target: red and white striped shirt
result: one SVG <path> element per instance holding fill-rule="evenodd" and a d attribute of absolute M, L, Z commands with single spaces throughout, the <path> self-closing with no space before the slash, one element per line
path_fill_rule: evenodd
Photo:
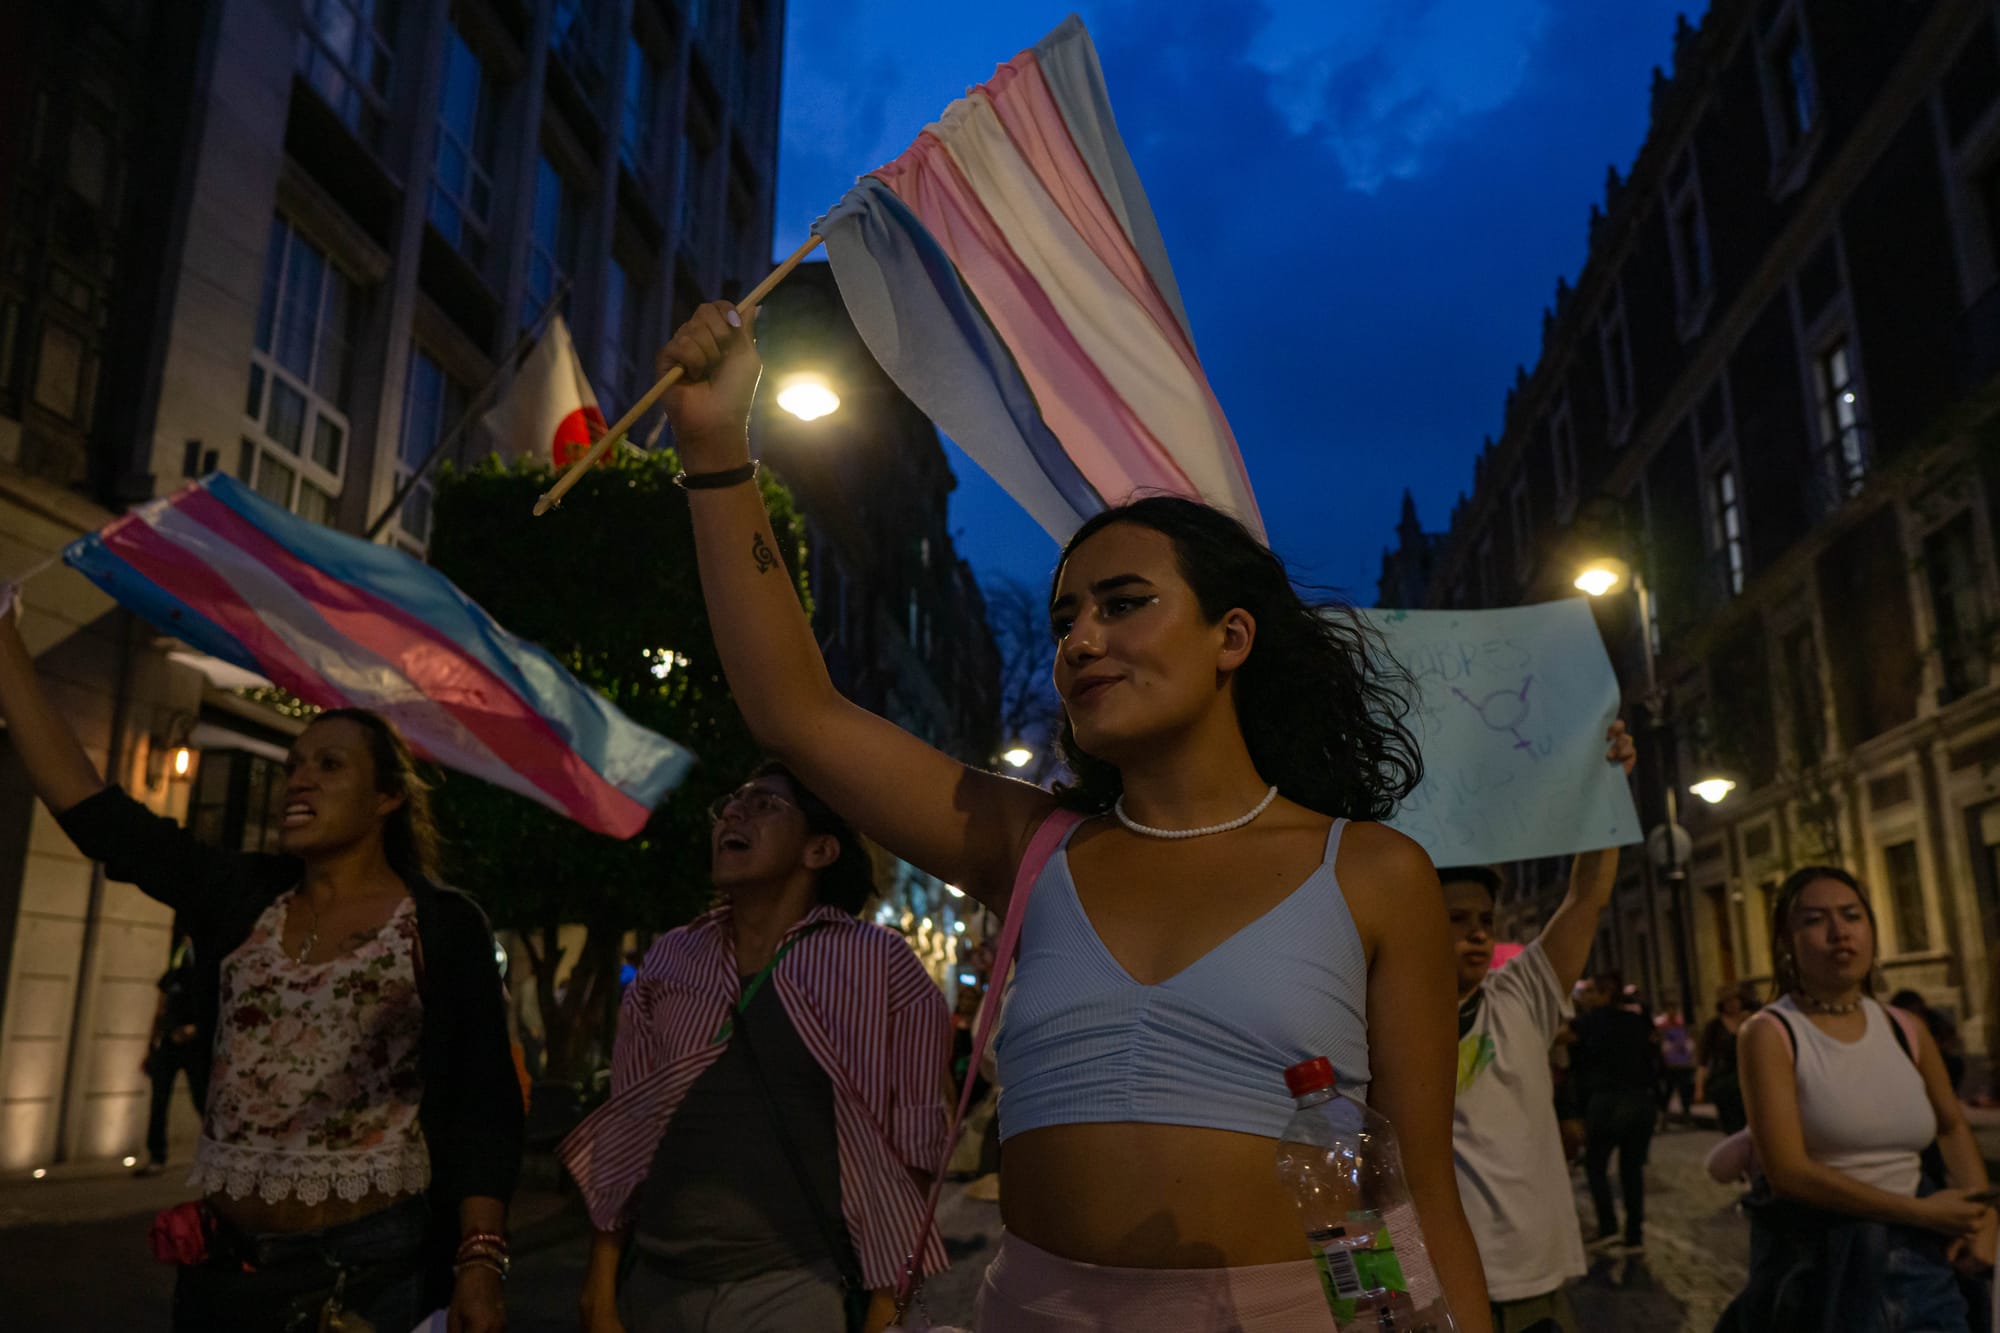
<path fill-rule="evenodd" d="M 822 923 L 784 956 L 770 977 L 789 1020 L 833 1085 L 843 1215 L 870 1288 L 894 1287 L 922 1218 L 925 1195 L 910 1173 L 937 1170 L 948 1130 L 944 1104 L 951 1040 L 950 1018 L 943 996 L 902 937 L 822 904 L 793 926 L 785 938 L 791 941 L 809 924 Z M 727 905 L 663 936 L 653 945 L 624 995 L 613 1055 L 611 1096 L 559 1144 L 558 1155 L 578 1182 L 594 1226 L 609 1231 L 624 1225 L 661 1139 L 691 1086 L 724 1052 L 714 1036 L 741 996 Z M 933 1225 L 923 1241 L 922 1270 L 929 1274 L 947 1266 L 941 1239 Z"/>

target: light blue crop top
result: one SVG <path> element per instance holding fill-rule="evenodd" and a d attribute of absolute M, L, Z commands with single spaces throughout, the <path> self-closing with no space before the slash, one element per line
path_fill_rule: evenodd
<path fill-rule="evenodd" d="M 1073 1123 L 1138 1122 L 1217 1128 L 1276 1138 L 1295 1107 L 1282 1079 L 1285 1068 L 1320 1055 L 1334 1062 L 1343 1092 L 1365 1099 L 1367 1082 L 1366 955 L 1333 869 L 1345 820 L 1333 822 L 1322 864 L 1288 897 L 1177 975 L 1151 987 L 1135 981 L 1104 946 L 1078 900 L 1067 862 L 1067 838 L 1036 881 L 1023 923 L 1017 965 L 995 1041 L 1002 1140 L 1036 1128 Z"/>

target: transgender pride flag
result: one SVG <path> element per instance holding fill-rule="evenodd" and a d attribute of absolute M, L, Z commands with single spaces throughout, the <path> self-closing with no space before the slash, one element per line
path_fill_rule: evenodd
<path fill-rule="evenodd" d="M 1000 67 L 992 80 L 955 102 L 897 159 L 863 179 L 817 224 L 845 303 L 871 353 L 902 390 L 1060 541 L 1091 514 L 1145 490 L 1197 497 L 1234 514 L 1261 535 L 1263 527 L 1236 442 L 1198 360 L 1158 226 L 1115 125 L 1094 47 L 1080 20 L 1073 15 L 1044 40 Z"/>
<path fill-rule="evenodd" d="M 508 633 L 439 573 L 398 551 L 334 531 L 295 516 L 219 472 L 132 511 L 66 548 L 63 558 L 125 607 L 203 652 L 263 675 L 314 706 L 370 708 L 393 721 L 416 750 L 435 761 L 542 803 L 597 831 L 629 838 L 644 826 L 654 805 L 682 779 L 693 758 L 683 747 L 639 726 L 576 679 L 547 652 Z"/>

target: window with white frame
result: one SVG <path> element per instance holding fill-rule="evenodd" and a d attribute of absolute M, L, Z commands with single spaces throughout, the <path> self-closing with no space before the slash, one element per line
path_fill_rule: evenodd
<path fill-rule="evenodd" d="M 1574 427 L 1568 394 L 1563 393 L 1550 417 L 1548 432 L 1554 474 L 1558 514 L 1564 518 L 1574 511 L 1578 480 L 1578 467 Z"/>
<path fill-rule="evenodd" d="M 1742 508 L 1735 468 L 1730 464 L 1717 469 L 1711 474 L 1709 490 L 1711 549 L 1718 564 L 1720 579 L 1731 596 L 1741 595 L 1745 581 L 1745 561 Z"/>
<path fill-rule="evenodd" d="M 575 194 L 545 155 L 538 159 L 528 277 L 522 324 L 531 325 L 574 269 L 579 221 Z"/>
<path fill-rule="evenodd" d="M 1693 321 L 1712 294 L 1712 270 L 1704 208 L 1693 149 L 1688 147 L 1667 174 L 1664 199 L 1678 307 L 1684 324 Z"/>
<path fill-rule="evenodd" d="M 445 78 L 439 118 L 429 210 L 430 221 L 442 237 L 476 266 L 485 264 L 492 199 L 492 159 L 497 138 L 498 94 L 482 62 L 454 22 L 448 27 Z"/>
<path fill-rule="evenodd" d="M 296 51 L 296 69 L 353 132 L 378 151 L 387 125 L 394 67 L 395 33 L 402 7 L 400 0 L 299 0 L 304 19 Z"/>
<path fill-rule="evenodd" d="M 1962 511 L 1923 539 L 1923 564 L 1929 595 L 1935 653 L 1940 666 L 1944 699 L 1958 699 L 1986 682 L 1985 660 L 1991 632 L 1985 612 L 1973 516 L 1969 511 Z"/>
<path fill-rule="evenodd" d="M 1884 847 L 1885 882 L 1890 896 L 1898 951 L 1904 954 L 1924 952 L 1930 948 L 1930 934 L 1917 844 L 1906 839 Z"/>
<path fill-rule="evenodd" d="M 1608 420 L 1612 423 L 1612 436 L 1616 439 L 1629 424 L 1634 405 L 1634 381 L 1629 339 L 1621 291 L 1615 285 L 1609 303 L 1599 322 L 1599 340 L 1603 366 Z"/>
<path fill-rule="evenodd" d="M 426 463 L 463 416 L 469 395 L 421 345 L 412 343 L 396 462 L 396 486 L 399 492 Z M 435 495 L 434 468 L 412 485 L 398 509 L 396 522 L 405 546 L 420 555 L 427 546 L 432 531 L 432 505 Z"/>
<path fill-rule="evenodd" d="M 1858 382 L 1851 338 L 1843 331 L 1824 341 L 1815 356 L 1813 368 L 1817 406 L 1818 445 L 1825 475 L 1843 497 L 1855 495 L 1863 486 L 1869 469 L 1862 423 Z"/>
<path fill-rule="evenodd" d="M 1769 11 L 1763 21 L 1758 46 L 1768 128 L 1774 160 L 1782 171 L 1787 159 L 1812 135 L 1820 119 L 1818 87 L 1808 34 L 1797 0 L 1787 0 Z"/>
<path fill-rule="evenodd" d="M 620 129 L 620 154 L 627 166 L 639 177 L 644 178 L 653 169 L 655 149 L 655 123 L 657 119 L 659 72 L 651 53 L 635 33 L 628 36 L 623 95 L 623 113 Z"/>
<path fill-rule="evenodd" d="M 354 301 L 353 285 L 324 252 L 280 215 L 273 220 L 245 404 L 245 422 L 236 475 L 269 499 L 315 522 L 331 523 L 346 468 L 348 424 L 344 408 Z"/>

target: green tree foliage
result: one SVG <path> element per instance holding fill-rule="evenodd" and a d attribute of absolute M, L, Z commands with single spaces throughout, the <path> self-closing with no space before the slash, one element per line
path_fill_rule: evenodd
<path fill-rule="evenodd" d="M 438 486 L 430 562 L 507 629 L 540 645 L 639 724 L 690 748 L 698 759 L 686 782 L 663 801 L 642 833 L 626 841 L 598 834 L 518 795 L 454 773 L 436 796 L 448 880 L 476 894 L 498 927 L 518 930 L 530 955 L 552 1077 L 580 1078 L 607 1050 L 616 1012 L 622 936 L 676 927 L 702 911 L 709 901 L 707 804 L 739 783 L 760 756 L 730 697 L 712 638 L 697 575 L 687 495 L 671 483 L 679 463 L 667 451 L 618 459 L 586 476 L 558 509 L 537 520 L 530 510 L 557 475 L 543 463 L 486 464 L 445 474 Z M 801 569 L 802 527 L 787 491 L 767 477 L 761 484 L 787 568 Z M 586 926 L 586 941 L 559 996 L 557 931 L 565 924 Z"/>

